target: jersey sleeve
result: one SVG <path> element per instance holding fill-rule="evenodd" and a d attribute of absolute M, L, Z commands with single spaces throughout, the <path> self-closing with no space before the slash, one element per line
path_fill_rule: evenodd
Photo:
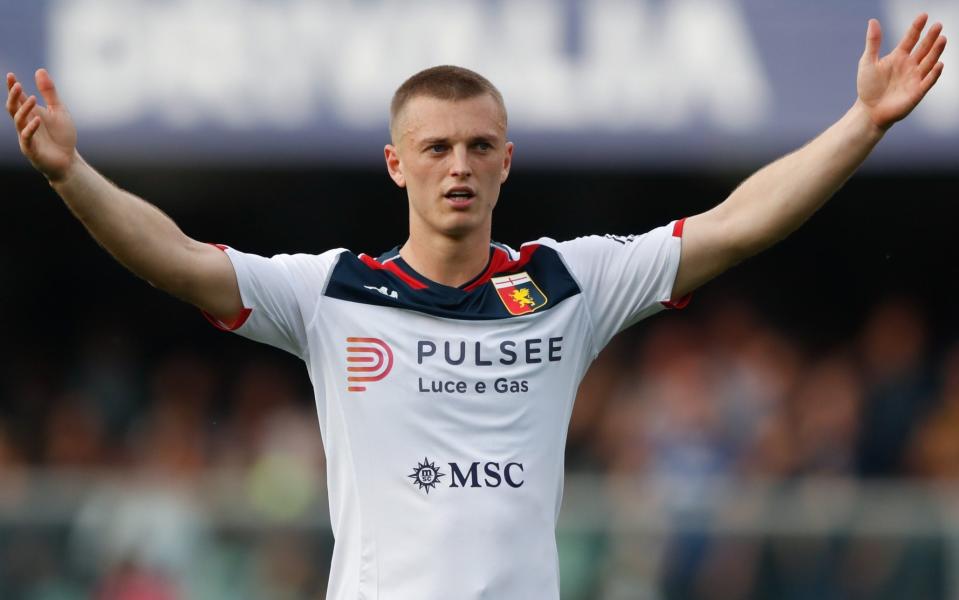
<path fill-rule="evenodd" d="M 615 334 L 629 326 L 665 308 L 682 308 L 688 301 L 688 297 L 676 301 L 670 297 L 680 262 L 682 227 L 684 220 L 679 220 L 641 235 L 619 236 L 589 236 L 558 243 L 558 249 L 580 285 L 593 323 L 595 349 L 598 353 Z"/>
<path fill-rule="evenodd" d="M 219 246 L 229 257 L 234 267 L 244 309 L 232 323 L 224 323 L 205 313 L 206 317 L 218 328 L 236 333 L 247 338 L 274 346 L 305 359 L 308 352 L 306 329 L 317 313 L 324 286 L 341 250 L 332 250 L 319 255 L 297 254 L 293 255 L 283 254 L 267 257 L 242 252 L 226 246 Z"/>

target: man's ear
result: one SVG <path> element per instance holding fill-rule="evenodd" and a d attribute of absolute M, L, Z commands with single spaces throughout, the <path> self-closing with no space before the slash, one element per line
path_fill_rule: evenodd
<path fill-rule="evenodd" d="M 406 184 L 399 156 L 396 147 L 391 144 L 387 144 L 384 148 L 384 155 L 389 175 L 400 188 L 405 188 Z"/>
<path fill-rule="evenodd" d="M 501 176 L 500 181 L 501 184 L 507 180 L 510 170 L 514 146 L 513 142 L 507 142 L 505 148 L 505 154 Z"/>

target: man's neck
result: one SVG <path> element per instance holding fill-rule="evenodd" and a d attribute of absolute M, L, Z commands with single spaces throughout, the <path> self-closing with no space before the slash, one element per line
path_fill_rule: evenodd
<path fill-rule="evenodd" d="M 444 236 L 431 236 L 426 238 L 412 234 L 400 250 L 400 255 L 407 264 L 424 277 L 441 284 L 452 287 L 458 287 L 476 277 L 487 265 L 489 258 L 490 232 L 477 232 L 477 234 L 462 238 L 451 238 Z"/>

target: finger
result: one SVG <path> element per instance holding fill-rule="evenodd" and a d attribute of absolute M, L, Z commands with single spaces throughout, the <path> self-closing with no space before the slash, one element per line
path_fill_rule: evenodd
<path fill-rule="evenodd" d="M 913 52 L 913 55 L 918 61 L 922 61 L 932 48 L 939 37 L 942 30 L 942 24 L 937 22 L 933 25 Z"/>
<path fill-rule="evenodd" d="M 920 37 L 928 17 L 927 13 L 921 13 L 913 22 L 911 26 L 904 36 L 899 45 L 898 48 L 908 53 L 910 53 L 918 41 Z"/>
<path fill-rule="evenodd" d="M 938 62 L 945 48 L 947 40 L 945 36 L 940 36 L 930 52 L 923 58 L 918 67 L 920 77 L 925 78 Z"/>
<path fill-rule="evenodd" d="M 940 62 L 935 65 L 927 76 L 921 81 L 921 92 L 923 96 L 933 87 L 938 80 L 944 68 L 944 63 Z"/>
<path fill-rule="evenodd" d="M 49 74 L 45 69 L 41 68 L 36 71 L 35 77 L 37 86 L 45 102 L 48 107 L 55 107 L 61 104 L 60 100 L 53 81 Z"/>
<path fill-rule="evenodd" d="M 8 91 L 11 89 L 16 82 L 16 78 L 14 74 L 12 72 L 8 72 L 6 75 L 6 80 Z"/>
<path fill-rule="evenodd" d="M 867 26 L 866 42 L 863 59 L 873 62 L 878 60 L 882 37 L 881 26 L 877 19 L 870 19 Z"/>
<path fill-rule="evenodd" d="M 31 95 L 18 109 L 14 116 L 14 121 L 17 129 L 20 130 L 26 126 L 33 110 L 36 106 L 36 97 Z"/>
<path fill-rule="evenodd" d="M 21 138 L 25 144 L 29 144 L 37 130 L 38 130 L 41 124 L 41 118 L 38 116 L 30 120 L 25 127 L 21 130 L 20 135 Z"/>
<path fill-rule="evenodd" d="M 11 117 L 14 117 L 17 110 L 22 104 L 24 100 L 22 92 L 22 88 L 19 83 L 15 83 L 9 91 L 6 106 L 7 110 Z"/>

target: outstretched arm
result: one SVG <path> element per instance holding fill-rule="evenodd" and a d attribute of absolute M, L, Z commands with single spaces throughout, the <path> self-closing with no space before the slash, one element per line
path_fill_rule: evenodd
<path fill-rule="evenodd" d="M 17 130 L 21 151 L 39 171 L 45 175 L 53 188 L 96 240 L 122 264 L 149 283 L 199 307 L 225 322 L 234 319 L 243 308 L 234 271 L 228 257 L 215 247 L 195 241 L 184 234 L 171 219 L 156 207 L 112 184 L 85 162 L 76 150 L 77 133 L 69 113 L 60 100 L 52 80 L 44 69 L 36 72 L 36 84 L 47 106 L 40 106 L 35 96 L 27 97 L 13 74 L 6 74 L 8 96 L 6 106 Z"/>
<path fill-rule="evenodd" d="M 867 157 L 889 127 L 909 114 L 938 80 L 944 66 L 939 60 L 946 43 L 941 24 L 935 23 L 919 42 L 928 17 L 923 13 L 914 22 L 899 44 L 889 55 L 879 58 L 881 31 L 878 20 L 869 20 L 864 53 L 860 60 L 857 80 L 858 98 L 846 114 L 826 131 L 800 149 L 768 165 L 748 178 L 723 202 L 707 212 L 688 218 L 684 227 L 681 259 L 673 291 L 674 299 L 683 296 L 742 260 L 770 246 L 796 229 L 833 195 Z"/>

